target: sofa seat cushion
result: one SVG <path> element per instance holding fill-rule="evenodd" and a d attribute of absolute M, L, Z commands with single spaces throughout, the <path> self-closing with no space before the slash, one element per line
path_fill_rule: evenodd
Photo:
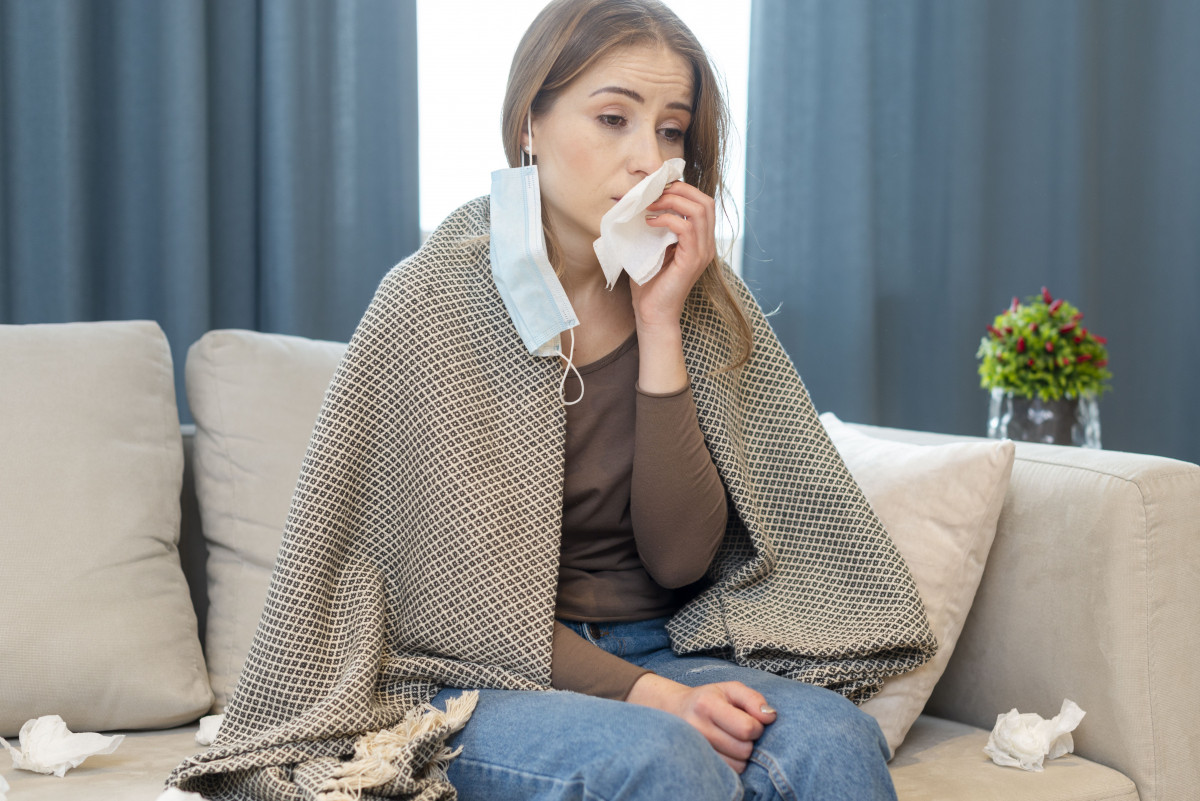
<path fill-rule="evenodd" d="M 10 801 L 110 801 L 152 801 L 162 792 L 166 778 L 177 765 L 189 756 L 204 750 L 195 740 L 198 724 L 191 724 L 178 728 L 154 731 L 124 732 L 125 739 L 113 754 L 93 756 L 61 778 L 12 768 L 10 759 L 0 760 L 0 773 L 12 787 L 8 794 Z"/>
<path fill-rule="evenodd" d="M 1039 773 L 995 765 L 983 752 L 990 732 L 964 724 L 922 714 L 916 721 L 889 766 L 899 801 L 1103 801 L 1139 801 L 1139 795 L 1132 781 L 1118 771 L 1071 754 L 1046 762 L 1044 771 Z"/>
<path fill-rule="evenodd" d="M 1048 762 L 1042 774 L 994 765 L 982 752 L 989 732 L 966 725 L 925 715 L 917 719 L 889 767 L 900 801 L 1138 801 L 1139 796 L 1132 782 L 1121 773 L 1072 754 Z M 12 786 L 9 796 L 14 801 L 45 801 L 69 798 L 73 801 L 109 801 L 113 799 L 155 799 L 170 771 L 185 758 L 203 749 L 193 740 L 199 726 L 193 724 L 180 728 L 150 732 L 131 732 L 114 754 L 92 757 L 62 778 L 12 770 L 9 760 L 0 760 L 0 773 Z"/>

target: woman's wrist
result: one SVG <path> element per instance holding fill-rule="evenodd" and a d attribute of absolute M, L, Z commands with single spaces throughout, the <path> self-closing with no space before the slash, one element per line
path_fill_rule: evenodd
<path fill-rule="evenodd" d="M 646 673 L 637 679 L 626 697 L 627 702 L 671 712 L 669 700 L 678 695 L 680 690 L 686 692 L 688 688 L 684 685 L 653 673 Z"/>
<path fill-rule="evenodd" d="M 678 392 L 688 385 L 689 381 L 683 354 L 681 328 L 679 324 L 643 325 L 640 320 L 637 327 L 639 360 L 639 374 L 638 385 L 643 391 L 653 394 L 669 394 Z"/>

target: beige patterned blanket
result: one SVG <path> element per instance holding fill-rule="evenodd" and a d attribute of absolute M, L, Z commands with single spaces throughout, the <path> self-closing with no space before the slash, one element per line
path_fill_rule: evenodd
<path fill-rule="evenodd" d="M 262 619 L 218 738 L 210 750 L 179 765 L 168 782 L 219 799 L 454 798 L 442 768 L 452 756 L 444 740 L 469 718 L 472 696 L 443 715 L 422 707 L 443 686 L 545 690 L 549 682 L 562 501 L 565 415 L 558 393 L 562 364 L 525 351 L 491 278 L 488 254 L 488 201 L 482 197 L 451 214 L 420 250 L 385 276 L 330 386 L 302 467 Z M 730 355 L 712 308 L 695 292 L 684 311 L 684 346 L 701 428 L 731 500 L 729 529 L 709 573 L 711 585 L 675 615 L 669 629 L 677 652 L 707 652 L 866 699 L 886 677 L 919 667 L 937 648 L 909 571 L 825 433 L 797 373 L 745 286 L 731 275 L 755 326 L 754 356 L 737 372 L 714 373 Z"/>

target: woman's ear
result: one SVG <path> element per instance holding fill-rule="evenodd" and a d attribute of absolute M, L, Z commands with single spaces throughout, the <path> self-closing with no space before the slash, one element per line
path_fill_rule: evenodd
<path fill-rule="evenodd" d="M 531 133 L 532 121 L 531 116 L 527 116 L 525 125 L 521 126 L 519 136 L 519 147 L 522 152 L 532 158 L 533 154 L 531 143 L 532 131 Z"/>

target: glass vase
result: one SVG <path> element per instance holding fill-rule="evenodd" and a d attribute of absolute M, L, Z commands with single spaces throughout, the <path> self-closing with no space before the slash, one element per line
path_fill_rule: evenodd
<path fill-rule="evenodd" d="M 992 389 L 990 398 L 988 422 L 988 437 L 996 439 L 1008 438 L 1013 440 L 1097 448 L 1101 448 L 1101 429 L 1097 399 L 1093 395 L 1071 396 L 1058 400 L 1019 397 L 1000 389 Z"/>

